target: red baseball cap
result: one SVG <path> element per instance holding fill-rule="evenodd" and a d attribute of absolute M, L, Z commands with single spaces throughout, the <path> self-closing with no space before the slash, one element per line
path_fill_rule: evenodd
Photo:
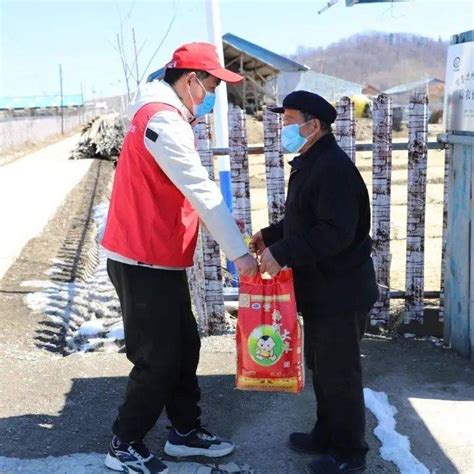
<path fill-rule="evenodd" d="M 179 47 L 173 54 L 171 61 L 165 65 L 165 69 L 173 68 L 199 70 L 205 71 L 217 78 L 229 83 L 237 83 L 243 80 L 244 77 L 229 70 L 224 68 L 220 63 L 216 48 L 213 44 L 201 42 L 193 42 Z"/>

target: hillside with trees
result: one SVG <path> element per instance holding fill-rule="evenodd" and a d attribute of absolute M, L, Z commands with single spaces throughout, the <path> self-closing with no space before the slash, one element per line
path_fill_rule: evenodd
<path fill-rule="evenodd" d="M 305 64 L 315 71 L 360 83 L 370 84 L 381 90 L 401 84 L 432 77 L 444 80 L 445 76 L 445 66 L 448 43 L 444 41 L 405 33 L 384 33 L 375 32 L 355 35 L 323 48 L 307 48 L 301 45 L 291 58 L 298 62 Z"/>

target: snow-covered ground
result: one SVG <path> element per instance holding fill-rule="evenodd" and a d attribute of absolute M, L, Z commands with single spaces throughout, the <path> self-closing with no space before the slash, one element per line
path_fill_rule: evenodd
<path fill-rule="evenodd" d="M 0 280 L 20 254 L 23 248 L 28 241 L 39 234 L 59 207 L 68 193 L 82 178 L 90 167 L 93 160 L 77 160 L 73 161 L 68 159 L 70 152 L 78 141 L 79 135 L 75 135 L 58 143 L 46 147 L 9 164 L 0 167 L 0 219 L 2 231 L 0 235 Z"/>
<path fill-rule="evenodd" d="M 99 244 L 102 237 L 109 205 L 104 203 L 94 208 L 94 220 L 97 227 L 96 243 L 91 251 L 95 254 L 96 265 L 93 272 L 84 282 L 78 281 L 63 283 L 56 283 L 49 281 L 23 282 L 23 285 L 40 287 L 40 291 L 29 293 L 24 299 L 31 310 L 40 312 L 54 323 L 65 328 L 66 334 L 66 352 L 94 350 L 100 348 L 104 350 L 117 350 L 123 346 L 124 333 L 117 296 L 108 276 L 106 266 L 107 258 Z M 50 275 L 61 271 L 61 266 L 65 263 L 53 258 L 51 268 L 46 272 Z"/>

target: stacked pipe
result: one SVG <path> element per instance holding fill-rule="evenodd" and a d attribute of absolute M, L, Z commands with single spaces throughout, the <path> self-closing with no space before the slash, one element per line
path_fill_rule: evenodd
<path fill-rule="evenodd" d="M 116 114 L 107 114 L 94 119 L 87 124 L 83 130 L 82 135 L 78 144 L 71 154 L 71 159 L 96 158 L 111 160 L 116 161 L 122 147 L 124 136 L 124 127 L 120 117 Z"/>

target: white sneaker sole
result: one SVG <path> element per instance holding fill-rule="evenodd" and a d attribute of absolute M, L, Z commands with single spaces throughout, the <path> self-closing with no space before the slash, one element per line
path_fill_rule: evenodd
<path fill-rule="evenodd" d="M 170 456 L 177 457 L 203 456 L 210 458 L 215 458 L 222 457 L 228 455 L 234 451 L 234 445 L 230 445 L 228 448 L 216 450 L 212 450 L 203 448 L 192 448 L 184 446 L 178 445 L 174 445 L 167 441 L 164 448 L 165 453 Z"/>
<path fill-rule="evenodd" d="M 108 453 L 104 462 L 105 466 L 110 469 L 116 471 L 120 472 L 124 472 L 124 469 L 122 465 L 118 459 L 114 457 L 109 454 Z"/>
<path fill-rule="evenodd" d="M 108 453 L 104 462 L 105 466 L 110 469 L 119 472 L 130 472 L 126 466 L 122 465 L 118 459 L 114 457 L 109 454 Z M 159 474 L 164 474 L 168 473 L 168 468 L 164 470 Z"/>

